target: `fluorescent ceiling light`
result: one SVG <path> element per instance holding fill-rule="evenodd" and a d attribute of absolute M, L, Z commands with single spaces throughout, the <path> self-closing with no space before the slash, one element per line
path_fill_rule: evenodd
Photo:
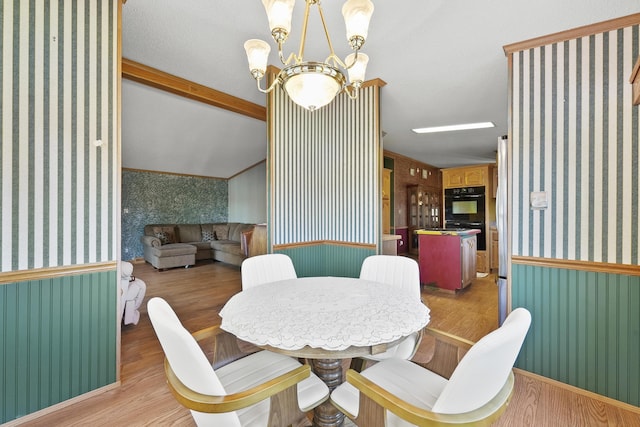
<path fill-rule="evenodd" d="M 411 129 L 416 133 L 430 133 L 451 131 L 464 130 L 474 129 L 489 128 L 496 127 L 492 122 L 481 122 L 479 123 L 472 123 L 455 125 L 419 128 Z"/>

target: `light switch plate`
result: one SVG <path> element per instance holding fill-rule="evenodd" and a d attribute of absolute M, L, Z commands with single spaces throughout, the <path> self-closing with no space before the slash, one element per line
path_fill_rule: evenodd
<path fill-rule="evenodd" d="M 530 192 L 530 203 L 531 209 L 536 210 L 546 209 L 548 207 L 547 194 L 545 191 L 539 191 L 535 192 Z"/>

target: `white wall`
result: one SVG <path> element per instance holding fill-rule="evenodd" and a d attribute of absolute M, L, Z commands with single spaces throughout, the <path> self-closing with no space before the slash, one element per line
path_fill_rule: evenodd
<path fill-rule="evenodd" d="M 228 182 L 229 211 L 228 216 L 230 222 L 261 223 L 266 223 L 266 214 L 267 210 L 266 199 L 266 162 L 261 162 L 255 166 L 232 178 Z"/>

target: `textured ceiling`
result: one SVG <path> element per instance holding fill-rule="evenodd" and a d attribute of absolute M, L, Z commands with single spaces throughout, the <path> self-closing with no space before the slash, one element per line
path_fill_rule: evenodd
<path fill-rule="evenodd" d="M 382 88 L 382 127 L 385 133 L 384 148 L 438 167 L 447 167 L 494 161 L 497 138 L 507 133 L 507 63 L 502 47 L 508 44 L 640 12 L 640 2 L 629 0 L 374 0 L 375 9 L 364 51 L 370 56 L 367 78 L 380 78 L 388 84 Z M 279 66 L 262 4 L 259 0 L 129 0 L 123 7 L 123 57 L 264 106 L 266 97 L 257 91 L 248 71 L 242 43 L 249 38 L 262 38 L 273 45 L 269 63 Z M 122 91 L 122 142 L 124 167 L 227 178 L 266 158 L 266 126 L 264 122 L 124 80 Z M 335 51 L 342 59 L 350 52 L 344 34 L 344 25 L 340 11 L 343 1 L 326 0 L 322 3 Z M 328 52 L 317 14 L 312 10 L 305 59 L 324 60 Z M 435 134 L 415 135 L 410 128 L 492 120 L 497 128 Z M 297 51 L 304 1 L 297 0 L 292 32 L 284 48 L 287 53 Z"/>

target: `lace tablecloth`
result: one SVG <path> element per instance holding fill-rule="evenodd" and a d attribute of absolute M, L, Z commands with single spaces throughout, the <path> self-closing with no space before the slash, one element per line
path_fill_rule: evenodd
<path fill-rule="evenodd" d="M 219 313 L 222 318 L 221 328 L 243 340 L 261 346 L 270 346 L 285 350 L 297 350 L 306 346 L 338 352 L 352 346 L 372 346 L 392 342 L 422 329 L 429 321 L 429 309 L 413 296 L 389 285 L 359 279 L 338 277 L 312 277 L 280 281 L 249 288 L 233 296 Z"/>

